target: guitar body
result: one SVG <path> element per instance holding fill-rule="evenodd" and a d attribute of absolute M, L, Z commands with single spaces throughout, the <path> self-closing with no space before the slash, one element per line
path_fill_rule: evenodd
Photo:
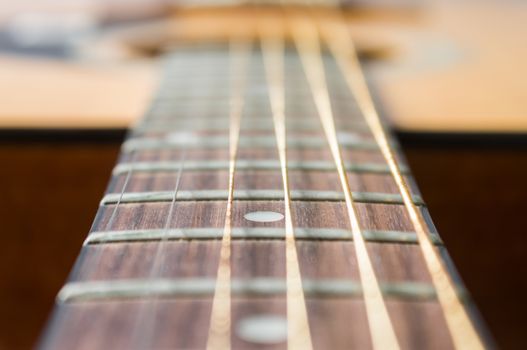
<path fill-rule="evenodd" d="M 163 80 L 145 118 L 134 127 L 122 147 L 122 155 L 72 274 L 58 296 L 58 304 L 41 348 L 65 348 L 233 348 L 286 347 L 294 349 L 325 348 L 421 348 L 491 347 L 471 308 L 468 294 L 457 276 L 398 148 L 376 114 L 347 30 L 337 12 L 318 18 L 301 9 L 287 9 L 283 15 L 258 15 L 255 25 L 227 33 L 227 44 L 191 44 L 166 55 Z"/>
<path fill-rule="evenodd" d="M 55 309 L 38 346 L 43 349 L 142 348 L 442 348 L 490 348 L 494 345 L 446 251 L 445 243 L 439 236 L 409 168 L 413 159 L 424 168 L 421 153 L 411 153 L 408 164 L 389 128 L 377 114 L 356 56 L 368 57 L 367 73 L 387 113 L 402 129 L 435 132 L 447 130 L 467 131 L 467 124 L 435 122 L 439 113 L 451 114 L 447 108 L 490 118 L 501 109 L 482 115 L 474 103 L 452 104 L 410 103 L 409 92 L 397 87 L 406 86 L 424 94 L 418 100 L 427 101 L 426 90 L 399 61 L 415 62 L 410 57 L 425 50 L 408 30 L 413 20 L 403 16 L 406 28 L 391 36 L 372 35 L 367 29 L 373 22 L 373 33 L 387 32 L 379 14 L 357 21 L 356 14 L 298 8 L 262 14 L 251 9 L 176 10 L 170 18 L 180 25 L 156 42 L 156 30 L 143 37 L 127 33 L 123 43 L 137 51 L 162 51 L 161 82 L 143 118 L 131 128 L 94 221 L 70 276 L 58 295 Z M 443 72 L 435 81 L 441 86 L 456 86 L 445 72 L 456 75 L 459 56 L 447 43 L 443 48 L 448 55 L 441 63 L 418 56 L 424 72 Z M 150 96 L 151 89 L 135 89 L 125 78 L 122 87 L 139 96 L 125 114 L 132 118 Z M 511 131 L 512 124 L 522 127 L 521 109 L 509 109 L 509 120 L 498 131 Z M 152 68 L 134 72 L 136 81 L 152 87 Z M 395 53 L 393 43 L 414 42 L 418 47 Z M 70 125 L 77 127 L 98 125 L 95 118 L 81 119 Z M 477 132 L 496 130 L 491 122 L 478 125 Z M 100 118 L 107 125 L 118 126 L 126 120 Z M 87 111 L 86 116 L 101 114 L 103 104 Z M 413 124 L 403 116 L 424 116 Z M 200 23 L 210 23 L 210 29 L 199 32 Z M 96 75 L 88 89 L 98 86 Z M 226 25 L 232 18 L 240 23 Z M 120 71 L 114 83 L 119 87 Z"/>
<path fill-rule="evenodd" d="M 347 11 L 347 21 L 360 54 L 364 59 L 369 82 L 380 107 L 395 129 L 411 132 L 500 133 L 525 133 L 527 108 L 523 102 L 527 73 L 523 64 L 527 59 L 522 39 L 527 23 L 525 4 L 513 1 L 489 1 L 474 6 L 470 2 L 430 1 L 426 5 L 392 7 L 374 6 L 353 8 Z M 156 60 L 144 60 L 172 43 L 201 40 L 225 40 L 225 27 L 231 28 L 243 18 L 246 22 L 250 15 L 223 8 L 164 9 L 153 5 L 138 9 L 133 7 L 125 9 L 111 3 L 99 10 L 82 7 L 59 6 L 46 8 L 43 13 L 64 12 L 73 16 L 79 13 L 90 14 L 106 13 L 110 20 L 116 13 L 127 14 L 134 19 L 140 11 L 153 19 L 107 31 L 75 48 L 79 61 L 56 61 L 45 58 L 20 59 L 8 54 L 0 55 L 1 91 L 6 100 L 0 107 L 0 126 L 4 128 L 74 129 L 125 128 L 142 116 L 143 110 L 147 107 L 160 75 Z M 0 13 L 0 24 L 10 23 L 2 18 L 9 15 Z M 77 97 L 91 95 L 90 101 Z M 51 78 L 55 83 L 47 84 Z"/>

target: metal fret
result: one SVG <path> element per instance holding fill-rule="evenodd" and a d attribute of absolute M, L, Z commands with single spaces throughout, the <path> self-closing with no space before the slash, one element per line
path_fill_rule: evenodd
<path fill-rule="evenodd" d="M 62 303 L 91 302 L 140 298 L 179 297 L 208 298 L 214 294 L 216 281 L 212 278 L 190 278 L 188 279 L 133 279 L 102 281 L 70 282 L 62 288 L 57 297 L 57 302 Z M 303 278 L 302 285 L 305 295 L 310 297 L 331 298 L 357 298 L 362 297 L 362 289 L 359 282 L 350 280 L 324 279 L 311 280 Z M 268 278 L 241 279 L 235 279 L 231 280 L 231 292 L 237 296 L 260 297 L 272 297 L 286 293 L 286 279 Z M 435 300 L 436 296 L 434 288 L 431 284 L 415 282 L 387 282 L 379 284 L 383 295 L 388 298 L 416 301 L 424 301 Z M 461 297 L 467 295 L 463 289 L 459 288 L 458 292 Z"/>
<path fill-rule="evenodd" d="M 123 152 L 128 152 L 146 150 L 156 150 L 171 149 L 183 146 L 190 148 L 211 148 L 228 147 L 229 141 L 227 137 L 221 136 L 214 136 L 204 137 L 188 131 L 184 137 L 181 133 L 175 136 L 168 136 L 164 139 L 138 138 L 134 138 L 130 139 L 124 143 L 122 148 Z M 327 146 L 327 142 L 323 138 L 315 137 L 289 137 L 288 142 L 288 148 L 322 148 Z M 271 148 L 276 148 L 276 142 L 274 138 L 269 136 L 254 136 L 252 137 L 240 137 L 239 143 L 240 147 Z M 341 147 L 365 150 L 378 150 L 378 146 L 375 142 L 356 139 L 346 137 L 339 140 Z"/>
<path fill-rule="evenodd" d="M 181 165 L 179 162 L 171 161 L 157 161 L 155 162 L 145 162 L 121 163 L 116 166 L 113 171 L 113 175 L 119 175 L 127 173 L 132 167 L 134 173 L 141 172 L 155 173 L 156 172 L 168 172 L 177 171 Z M 335 163 L 327 161 L 293 161 L 289 160 L 287 166 L 289 170 L 316 171 L 321 171 L 330 172 L 335 171 Z M 229 162 L 220 160 L 205 160 L 203 161 L 185 161 L 184 169 L 191 171 L 204 171 L 229 170 Z M 280 166 L 279 162 L 275 160 L 257 160 L 239 159 L 236 165 L 238 170 L 279 170 Z M 356 163 L 346 162 L 345 169 L 350 172 L 359 173 L 386 174 L 390 174 L 390 170 L 388 166 L 384 164 L 370 163 Z M 403 166 L 403 173 L 408 174 L 408 169 Z"/>
<path fill-rule="evenodd" d="M 171 107 L 175 107 L 179 108 L 187 104 L 191 105 L 187 96 L 178 93 L 184 93 L 188 91 L 184 86 L 179 86 L 166 86 L 167 89 L 176 89 L 174 90 L 169 90 L 169 93 L 156 95 L 156 98 L 152 102 L 152 106 Z M 297 87 L 305 81 L 303 80 L 289 81 L 291 86 L 297 86 L 296 91 L 292 89 L 286 92 L 289 98 L 309 98 L 309 91 Z M 193 95 L 193 97 L 198 98 L 205 99 L 213 105 L 216 104 L 220 104 L 228 106 L 227 102 L 229 98 L 228 96 L 219 96 L 221 95 L 210 96 L 210 94 L 203 94 L 199 95 Z M 356 101 L 345 94 L 334 94 L 330 96 L 331 100 L 343 104 L 357 106 Z M 265 92 L 257 91 L 257 95 L 252 89 L 247 95 L 250 97 L 265 97 Z M 297 105 L 302 106 L 301 102 L 293 102 Z"/>
<path fill-rule="evenodd" d="M 196 104 L 186 96 L 182 95 L 178 95 L 178 91 L 184 93 L 186 90 L 182 87 L 173 91 L 172 97 L 155 101 L 154 100 L 149 110 L 160 109 L 158 110 L 174 111 L 175 108 L 191 108 L 198 109 L 203 107 Z M 207 106 L 229 109 L 229 98 L 224 96 L 213 96 L 202 94 L 197 96 L 193 95 L 194 98 L 207 99 Z M 309 91 L 290 91 L 287 98 L 296 99 L 289 103 L 286 108 L 294 109 L 297 108 L 304 108 L 307 106 L 302 101 L 302 99 L 307 100 L 309 97 Z M 343 108 L 344 106 L 350 112 L 357 109 L 357 103 L 353 100 L 342 96 L 338 97 L 332 96 L 331 100 L 339 103 L 339 107 Z M 267 98 L 267 92 L 259 90 L 255 90 L 248 94 L 250 98 Z M 260 108 L 268 108 L 268 105 L 261 101 L 256 100 L 253 105 L 248 106 L 249 110 L 257 110 Z M 300 81 L 296 83 L 296 85 L 300 84 L 304 81 Z M 347 108 L 351 107 L 351 111 Z"/>
<path fill-rule="evenodd" d="M 194 120 L 190 120 L 185 118 L 173 119 L 156 119 L 154 113 L 150 119 L 146 119 L 134 128 L 133 132 L 136 134 L 147 132 L 165 132 L 176 129 L 182 129 L 195 132 L 200 131 L 218 131 L 222 130 L 229 131 L 228 119 L 220 117 Z M 320 124 L 316 121 L 308 119 L 302 120 L 296 120 L 292 119 L 287 122 L 288 130 L 295 131 L 315 131 L 320 129 Z M 255 117 L 251 118 L 246 118 L 242 121 L 242 125 L 248 125 L 248 130 L 261 131 L 273 131 L 273 125 L 268 120 L 268 118 L 260 118 Z M 338 124 L 342 128 L 349 129 L 355 132 L 368 132 L 368 128 L 365 124 L 351 120 Z"/>
<path fill-rule="evenodd" d="M 296 201 L 345 201 L 343 192 L 327 191 L 291 190 L 291 200 Z M 177 194 L 176 201 L 225 201 L 228 196 L 227 190 L 208 190 L 190 191 L 180 190 Z M 167 202 L 172 200 L 173 192 L 167 191 L 156 191 L 152 192 L 130 192 L 122 194 L 121 203 Z M 359 203 L 386 204 L 403 204 L 403 198 L 398 194 L 370 192 L 353 192 L 352 194 L 355 201 Z M 283 200 L 283 191 L 279 190 L 234 190 L 234 200 L 247 200 L 278 201 Z M 104 196 L 100 203 L 102 205 L 107 205 L 116 203 L 120 199 L 120 194 L 112 193 Z M 415 204 L 421 206 L 425 204 L 420 196 L 415 195 L 413 198 Z"/>
<path fill-rule="evenodd" d="M 228 112 L 228 106 L 216 104 L 209 104 L 205 106 L 196 106 L 192 107 L 184 105 L 162 106 L 151 107 L 147 115 L 148 118 L 157 119 L 164 119 L 181 120 L 198 117 L 202 120 L 205 119 L 214 119 Z M 285 110 L 291 115 L 291 119 L 295 119 L 299 120 L 306 119 L 314 119 L 317 115 L 310 109 L 308 104 L 299 104 L 295 106 L 290 106 Z M 356 107 L 339 106 L 337 110 L 341 116 L 354 122 L 359 122 L 362 120 L 357 116 L 358 112 Z M 270 112 L 267 106 L 254 103 L 247 109 L 247 113 L 254 113 L 255 117 L 264 116 Z M 195 98 L 188 97 L 192 100 Z"/>
<path fill-rule="evenodd" d="M 223 229 L 210 227 L 211 228 L 178 228 L 165 230 L 157 229 L 130 230 L 110 231 L 97 231 L 90 233 L 84 243 L 86 245 L 114 243 L 149 241 L 156 241 L 164 238 L 170 240 L 205 240 L 222 239 Z M 353 238 L 350 231 L 341 229 L 317 228 L 295 228 L 295 240 L 319 240 L 342 241 L 351 241 Z M 417 240 L 415 232 L 393 231 L 365 230 L 362 232 L 365 240 L 369 242 L 407 244 L 416 244 Z M 266 239 L 283 240 L 285 236 L 284 229 L 280 228 L 261 227 L 259 228 L 233 228 L 231 233 L 232 239 L 240 240 L 259 239 Z M 430 233 L 431 239 L 436 245 L 444 245 L 437 233 Z"/>

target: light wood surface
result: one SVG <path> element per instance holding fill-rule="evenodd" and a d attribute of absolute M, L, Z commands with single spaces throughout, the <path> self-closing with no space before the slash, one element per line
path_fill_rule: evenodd
<path fill-rule="evenodd" d="M 383 62 L 370 71 L 374 86 L 378 90 L 380 103 L 397 128 L 414 131 L 432 131 L 527 132 L 527 46 L 525 42 L 527 35 L 527 4 L 523 2 L 492 4 L 448 4 L 438 3 L 429 9 L 422 27 L 405 31 L 408 39 L 403 46 L 408 50 L 391 62 Z"/>
<path fill-rule="evenodd" d="M 33 60 L 5 56 L 0 58 L 0 127 L 9 128 L 125 128 L 143 113 L 150 96 L 154 89 L 156 79 L 155 68 L 150 64 L 124 64 L 120 66 L 108 66 Z"/>
<path fill-rule="evenodd" d="M 459 3 L 430 1 L 420 12 L 418 20 L 397 21 L 367 16 L 352 18 L 351 27 L 356 36 L 363 39 L 363 43 L 384 44 L 391 54 L 367 65 L 367 74 L 383 111 L 398 129 L 421 132 L 527 132 L 527 47 L 524 43 L 527 32 L 527 5 L 520 2 L 497 2 Z M 117 64 L 68 63 L 0 56 L 0 128 L 126 128 L 139 117 L 146 106 L 156 81 L 158 69 L 154 63 L 121 62 Z"/>

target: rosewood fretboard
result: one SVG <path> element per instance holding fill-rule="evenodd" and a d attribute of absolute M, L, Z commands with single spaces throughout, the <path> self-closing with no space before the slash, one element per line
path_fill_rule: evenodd
<path fill-rule="evenodd" d="M 355 90 L 348 79 L 359 79 L 337 63 L 339 50 L 319 52 L 316 40 L 298 35 L 295 46 L 286 47 L 269 27 L 262 43 L 235 42 L 229 45 L 179 47 L 165 57 L 164 79 L 145 117 L 130 131 L 107 191 L 71 276 L 57 297 L 57 305 L 41 345 L 42 349 L 119 349 L 282 348 L 321 349 L 366 348 L 445 349 L 457 347 L 478 348 L 483 344 L 467 303 L 467 295 L 450 264 L 449 259 L 395 141 L 365 118 L 363 91 Z M 388 145 L 398 165 L 394 168 L 378 137 L 387 137 Z M 397 175 L 409 185 L 411 197 L 405 200 Z M 421 222 L 426 236 L 416 234 Z"/>

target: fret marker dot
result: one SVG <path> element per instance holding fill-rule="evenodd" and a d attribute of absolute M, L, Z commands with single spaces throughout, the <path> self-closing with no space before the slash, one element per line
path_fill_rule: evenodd
<path fill-rule="evenodd" d="M 338 132 L 337 135 L 338 140 L 341 142 L 345 142 L 349 143 L 360 142 L 361 140 L 360 136 L 356 133 L 350 132 Z"/>
<path fill-rule="evenodd" d="M 283 342 L 287 340 L 287 320 L 281 316 L 261 314 L 262 315 L 251 316 L 241 319 L 236 326 L 236 334 L 241 339 L 248 342 L 262 344 L 275 344 Z"/>
<path fill-rule="evenodd" d="M 254 212 L 250 212 L 244 215 L 244 218 L 247 220 L 257 222 L 273 222 L 282 220 L 284 217 L 284 215 L 280 213 L 276 212 L 268 211 L 256 211 Z"/>
<path fill-rule="evenodd" d="M 192 141 L 196 136 L 194 132 L 183 131 L 181 132 L 172 132 L 167 135 L 166 135 L 165 139 L 169 142 L 178 142 L 187 143 Z"/>

